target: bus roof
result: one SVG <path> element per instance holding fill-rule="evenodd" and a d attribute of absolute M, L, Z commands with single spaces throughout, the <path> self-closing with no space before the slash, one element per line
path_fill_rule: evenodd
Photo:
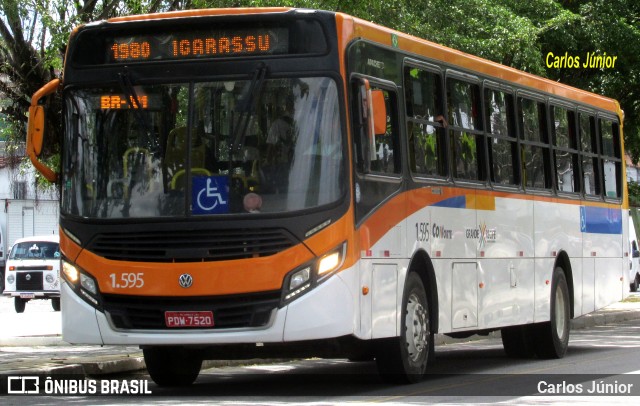
<path fill-rule="evenodd" d="M 365 39 L 412 54 L 448 64 L 453 67 L 457 67 L 489 77 L 499 81 L 512 83 L 536 91 L 575 101 L 614 113 L 622 118 L 624 114 L 616 100 L 547 79 L 494 62 L 426 40 L 394 30 L 342 13 L 337 13 L 337 17 L 342 43 L 345 47 L 353 40 L 358 38 Z M 395 34 L 398 42 L 394 44 L 392 38 Z"/>
<path fill-rule="evenodd" d="M 344 49 L 350 42 L 358 38 L 365 39 L 412 54 L 440 62 L 485 76 L 499 81 L 511 83 L 533 90 L 538 91 L 561 98 L 568 99 L 613 113 L 623 118 L 623 113 L 617 101 L 609 98 L 547 79 L 494 62 L 423 39 L 372 23 L 350 15 L 337 12 L 336 15 L 340 45 Z M 285 7 L 263 7 L 261 8 L 228 8 L 189 10 L 117 17 L 106 20 L 110 23 L 129 22 L 162 19 L 253 14 L 298 12 L 309 13 L 314 11 Z M 397 44 L 392 41 L 393 35 L 397 38 Z"/>
<path fill-rule="evenodd" d="M 209 16 L 232 15 L 259 14 L 270 13 L 279 13 L 296 10 L 288 7 L 264 7 L 260 8 L 229 8 L 207 9 L 186 10 L 149 14 L 134 15 L 128 16 L 116 17 L 106 20 L 109 22 L 114 22 L 137 21 L 163 19 L 174 18 L 203 17 Z"/>

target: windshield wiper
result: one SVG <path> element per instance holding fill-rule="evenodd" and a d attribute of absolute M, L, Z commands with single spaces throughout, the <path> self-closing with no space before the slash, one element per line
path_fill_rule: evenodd
<path fill-rule="evenodd" d="M 245 95 L 244 96 L 237 109 L 240 113 L 236 121 L 234 128 L 234 137 L 231 146 L 231 153 L 237 151 L 244 143 L 246 133 L 250 123 L 252 115 L 256 108 L 257 102 L 260 97 L 264 82 L 267 75 L 268 67 L 264 62 L 260 62 L 253 72 L 251 81 Z"/>
<path fill-rule="evenodd" d="M 148 116 L 141 111 L 143 106 L 136 92 L 126 67 L 122 72 L 118 74 L 119 81 L 121 88 L 124 92 L 128 102 L 132 103 L 131 107 L 134 111 L 134 116 L 135 116 L 141 131 L 148 137 L 152 134 L 151 127 Z M 129 217 L 129 210 L 131 206 L 130 198 L 133 187 L 136 181 L 133 173 L 132 172 L 127 186 L 128 192 L 125 193 L 125 201 L 122 210 L 123 217 Z M 136 153 L 135 163 L 132 167 L 138 167 L 141 163 L 142 157 Z"/>
<path fill-rule="evenodd" d="M 133 104 L 132 108 L 141 130 L 146 132 L 149 136 L 151 133 L 150 129 L 151 127 L 146 116 L 141 112 L 143 104 L 138 96 L 131 79 L 129 73 L 126 69 L 118 74 L 119 84 L 125 95 L 128 102 Z"/>

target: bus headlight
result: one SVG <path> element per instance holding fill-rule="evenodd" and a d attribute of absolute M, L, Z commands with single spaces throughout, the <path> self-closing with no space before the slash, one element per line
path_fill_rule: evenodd
<path fill-rule="evenodd" d="M 77 284 L 79 277 L 79 272 L 77 268 L 73 265 L 63 260 L 62 263 L 62 271 L 65 278 L 70 283 L 75 286 Z"/>
<path fill-rule="evenodd" d="M 291 272 L 285 277 L 282 301 L 281 305 L 283 306 L 310 290 L 330 277 L 336 271 L 341 267 L 344 262 L 347 244 L 345 242 L 335 249 L 315 260 L 302 266 Z"/>
<path fill-rule="evenodd" d="M 311 267 L 305 267 L 305 268 L 296 272 L 291 276 L 289 286 L 289 290 L 294 290 L 306 283 L 310 279 L 311 273 Z"/>
<path fill-rule="evenodd" d="M 94 295 L 97 295 L 97 289 L 96 284 L 94 279 L 84 274 L 80 274 L 80 286 L 89 292 Z"/>
<path fill-rule="evenodd" d="M 6 279 L 7 283 L 12 284 L 15 282 L 15 278 L 13 274 L 9 274 Z"/>
<path fill-rule="evenodd" d="M 51 274 L 47 274 L 45 277 L 45 281 L 50 284 L 52 284 L 54 282 L 55 278 Z"/>
<path fill-rule="evenodd" d="M 95 279 L 81 270 L 75 265 L 63 259 L 62 264 L 62 274 L 64 278 L 69 284 L 76 294 L 82 298 L 87 302 L 97 308 L 100 306 L 100 297 L 98 285 Z"/>
<path fill-rule="evenodd" d="M 318 266 L 318 275 L 323 276 L 333 271 L 337 268 L 340 263 L 341 256 L 341 252 L 337 251 L 327 255 L 320 259 Z"/>

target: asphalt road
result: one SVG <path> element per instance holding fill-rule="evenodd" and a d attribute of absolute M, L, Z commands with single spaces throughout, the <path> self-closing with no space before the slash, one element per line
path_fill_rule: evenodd
<path fill-rule="evenodd" d="M 584 395 L 596 384 L 618 381 L 617 391 L 628 391 L 621 386 L 631 384 L 631 394 L 640 395 L 640 319 L 616 325 L 573 331 L 570 348 L 566 357 L 560 360 L 516 360 L 505 357 L 500 339 L 490 339 L 461 344 L 453 344 L 437 348 L 435 365 L 430 368 L 430 375 L 421 384 L 396 386 L 384 383 L 377 374 L 374 362 L 353 363 L 345 360 L 309 360 L 276 364 L 204 370 L 192 388 L 179 390 L 151 387 L 156 395 L 180 397 L 198 395 L 215 397 L 216 402 L 270 402 L 280 398 L 293 401 L 342 403 L 355 401 L 369 403 L 389 402 L 394 403 L 462 403 L 482 401 L 513 401 L 520 403 L 532 396 L 534 402 L 541 395 L 557 395 L 549 392 L 552 385 L 563 384 L 559 391 L 571 392 L 570 385 L 574 385 L 573 393 L 561 393 L 575 396 L 580 384 Z M 613 401 L 635 401 L 640 400 L 622 396 Z M 577 400 L 588 400 L 580 396 Z M 600 399 L 599 403 L 609 404 Z"/>
<path fill-rule="evenodd" d="M 148 395 L 109 397 L 99 396 L 73 397 L 73 404 L 211 404 L 232 405 L 257 404 L 261 405 L 302 404 L 416 404 L 491 404 L 499 402 L 506 404 L 636 404 L 640 398 L 640 320 L 631 320 L 617 324 L 572 331 L 570 347 L 566 357 L 560 360 L 515 360 L 506 357 L 499 339 L 489 339 L 466 343 L 449 344 L 437 348 L 435 365 L 430 368 L 430 374 L 422 383 L 411 385 L 393 385 L 382 381 L 375 371 L 375 362 L 350 362 L 346 360 L 328 360 L 316 359 L 258 365 L 204 369 L 195 384 L 187 388 L 167 389 L 148 383 Z M 25 397 L 4 398 L 0 402 L 7 404 L 36 405 L 61 402 L 71 397 Z M 98 384 L 103 380 L 126 381 L 131 382 L 149 377 L 143 372 L 95 377 Z M 589 394 L 595 384 L 596 393 Z"/>
<path fill-rule="evenodd" d="M 38 336 L 52 336 L 61 334 L 61 312 L 55 312 L 51 305 L 51 300 L 30 300 L 26 305 L 24 313 L 19 314 L 15 312 L 13 299 L 5 296 L 0 296 L 0 323 L 3 327 L 0 330 L 0 338 Z"/>
<path fill-rule="evenodd" d="M 41 405 L 70 401 L 74 404 L 219 404 L 236 406 L 242 404 L 279 405 L 286 403 L 322 405 L 354 403 L 363 404 L 383 403 L 390 404 L 490 404 L 498 402 L 509 404 L 636 404 L 640 398 L 640 319 L 573 330 L 567 356 L 560 360 L 514 360 L 506 357 L 499 339 L 488 339 L 472 342 L 441 345 L 436 348 L 436 363 L 429 369 L 430 375 L 420 384 L 395 386 L 382 381 L 376 371 L 374 362 L 349 362 L 345 360 L 323 360 L 319 359 L 204 369 L 195 384 L 187 388 L 165 389 L 148 382 L 149 395 L 108 397 L 104 396 L 17 396 L 0 398 L 0 404 Z M 52 312 L 49 302 L 30 302 L 24 314 L 16 315 L 9 299 L 0 298 L 0 318 L 4 326 L 6 321 L 17 319 L 9 325 L 13 328 L 38 328 L 44 331 L 55 331 L 57 321 L 59 329 L 59 312 Z M 103 381 L 131 382 L 149 379 L 142 371 L 116 375 L 89 377 L 99 384 Z M 21 327 L 19 321 L 42 319 L 42 326 Z M 597 393 L 587 393 L 595 387 Z"/>

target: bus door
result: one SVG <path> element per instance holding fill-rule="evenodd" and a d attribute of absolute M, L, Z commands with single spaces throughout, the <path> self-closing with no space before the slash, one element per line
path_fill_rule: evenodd
<path fill-rule="evenodd" d="M 362 241 L 362 247 L 366 248 L 360 269 L 362 286 L 371 286 L 371 294 L 361 297 L 361 326 L 362 334 L 375 338 L 396 336 L 398 292 L 398 258 L 402 257 L 405 237 L 403 232 L 405 204 L 393 198 L 402 188 L 401 148 L 398 126 L 398 97 L 395 85 L 387 81 L 356 78 L 352 82 L 352 111 L 355 173 L 354 186 L 356 221 L 366 241 Z"/>

